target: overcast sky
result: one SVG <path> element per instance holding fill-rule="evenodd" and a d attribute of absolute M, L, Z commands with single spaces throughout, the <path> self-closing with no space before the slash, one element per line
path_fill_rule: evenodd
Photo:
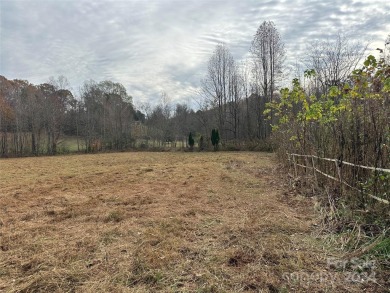
<path fill-rule="evenodd" d="M 35 84 L 47 82 L 50 76 L 66 75 L 75 94 L 84 81 L 92 79 L 96 81 L 109 80 L 122 83 L 133 98 L 136 105 L 148 101 L 153 104 L 157 103 L 163 90 L 174 102 L 192 102 L 202 79 L 206 73 L 207 63 L 217 44 L 222 42 L 227 44 L 236 60 L 245 59 L 256 30 L 264 20 L 272 20 L 281 34 L 287 53 L 287 62 L 291 64 L 303 56 L 305 44 L 317 39 L 321 40 L 344 31 L 353 39 L 371 42 L 369 52 L 378 55 L 377 47 L 383 47 L 385 39 L 390 32 L 390 0 L 352 1 L 346 0 L 336 1 L 324 0 L 318 1 L 280 0 L 274 1 L 254 0 L 87 0 L 0 0 L 0 74 L 9 79 L 25 79 Z"/>

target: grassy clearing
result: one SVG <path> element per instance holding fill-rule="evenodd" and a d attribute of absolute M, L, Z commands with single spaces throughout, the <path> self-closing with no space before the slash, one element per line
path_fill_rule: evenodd
<path fill-rule="evenodd" d="M 80 138 L 68 136 L 66 136 L 58 142 L 58 152 L 61 153 L 67 153 L 84 152 L 86 148 L 84 139 L 80 137 Z"/>
<path fill-rule="evenodd" d="M 376 282 L 349 282 L 345 277 L 346 270 L 327 264 L 329 258 L 342 259 L 341 251 L 323 245 L 323 241 L 314 234 L 316 222 L 313 199 L 290 195 L 280 178 L 271 154 L 238 152 L 240 153 L 128 153 L 9 159 L 0 161 L 0 292 L 293 292 L 297 291 L 324 292 L 377 292 L 385 290 L 385 281 L 377 273 Z M 319 281 L 315 276 L 322 273 L 323 281 Z"/>

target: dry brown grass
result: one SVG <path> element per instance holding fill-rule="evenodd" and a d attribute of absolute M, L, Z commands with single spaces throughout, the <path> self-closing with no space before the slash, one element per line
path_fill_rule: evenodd
<path fill-rule="evenodd" d="M 343 273 L 328 267 L 326 261 L 329 256 L 341 257 L 338 251 L 322 245 L 312 232 L 316 220 L 312 199 L 288 195 L 276 170 L 276 166 L 269 154 L 240 152 L 236 153 L 129 153 L 10 159 L 0 161 L 0 292 L 261 292 L 341 292 L 379 291 L 385 288 L 372 282 L 350 283 L 340 277 Z M 287 281 L 286 274 L 295 273 L 328 273 L 339 278 L 335 282 L 301 281 Z"/>

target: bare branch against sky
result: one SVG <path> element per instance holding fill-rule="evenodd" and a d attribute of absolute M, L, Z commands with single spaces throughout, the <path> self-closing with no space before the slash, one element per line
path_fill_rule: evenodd
<path fill-rule="evenodd" d="M 258 26 L 265 20 L 273 20 L 286 46 L 287 64 L 292 64 L 304 55 L 304 49 L 309 41 L 324 39 L 339 32 L 347 33 L 352 40 L 372 41 L 368 53 L 379 54 L 375 49 L 383 46 L 390 29 L 390 2 L 385 0 L 339 1 L 307 1 L 293 0 L 289 1 L 183 0 L 122 1 L 94 0 L 0 0 L 0 74 L 10 79 L 25 79 L 36 84 L 48 81 L 49 77 L 63 75 L 67 77 L 74 90 L 78 89 L 85 80 L 93 79 L 98 82 L 106 79 L 122 83 L 135 101 L 157 103 L 163 90 L 176 102 L 186 101 L 198 92 L 201 78 L 206 74 L 208 61 L 217 44 L 226 43 L 237 62 L 248 57 L 251 42 Z"/>

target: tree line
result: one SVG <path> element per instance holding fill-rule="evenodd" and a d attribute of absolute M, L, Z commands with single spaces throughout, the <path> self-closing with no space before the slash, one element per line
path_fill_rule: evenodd
<path fill-rule="evenodd" d="M 76 97 L 65 77 L 51 78 L 47 83 L 35 85 L 23 80 L 9 80 L 0 75 L 0 156 L 20 156 L 46 154 L 55 154 L 62 151 L 64 138 L 69 137 L 77 138 L 77 151 L 91 152 L 105 150 L 119 150 L 169 146 L 188 147 L 189 132 L 198 146 L 202 137 L 202 149 L 213 148 L 211 138 L 212 130 L 219 130 L 219 144 L 226 149 L 247 148 L 270 142 L 272 128 L 280 119 L 276 110 L 272 106 L 265 115 L 267 105 L 282 101 L 281 82 L 285 80 L 288 73 L 294 73 L 298 81 L 308 83 L 300 66 L 296 66 L 292 72 L 285 67 L 286 49 L 274 22 L 264 21 L 259 27 L 254 35 L 249 51 L 249 58 L 239 62 L 235 60 L 227 45 L 218 44 L 208 61 L 207 71 L 201 82 L 200 92 L 196 98 L 199 110 L 195 111 L 185 103 L 173 105 L 170 101 L 168 94 L 162 92 L 160 103 L 152 107 L 146 103 L 137 109 L 133 106 L 133 99 L 122 84 L 110 81 L 95 82 L 91 80 L 84 83 Z M 308 44 L 305 57 L 301 60 L 304 68 L 310 68 L 316 73 L 310 80 L 310 84 L 304 84 L 307 91 L 318 99 L 333 86 L 342 86 L 350 77 L 350 73 L 359 63 L 364 55 L 366 47 L 358 42 L 352 42 L 342 35 L 338 35 L 333 39 Z"/>
<path fill-rule="evenodd" d="M 108 81 L 97 83 L 90 81 L 85 83 L 81 90 L 80 99 L 76 99 L 70 90 L 66 77 L 61 76 L 57 79 L 51 78 L 48 83 L 37 85 L 21 80 L 8 80 L 4 77 L 0 77 L 0 156 L 18 156 L 48 154 L 53 155 L 57 153 L 60 139 L 65 135 L 74 135 L 83 142 L 85 151 L 101 150 L 103 145 L 108 149 L 122 149 L 127 146 L 131 138 L 129 126 L 137 113 L 133 108 L 132 99 L 121 84 Z"/>

